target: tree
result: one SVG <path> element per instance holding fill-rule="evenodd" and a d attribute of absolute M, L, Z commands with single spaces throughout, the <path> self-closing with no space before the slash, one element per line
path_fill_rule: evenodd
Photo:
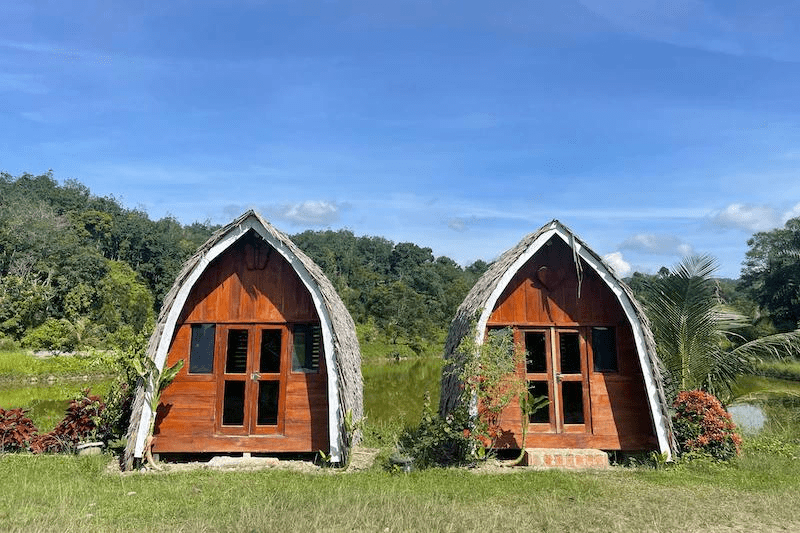
<path fill-rule="evenodd" d="M 135 334 L 139 334 L 152 324 L 154 319 L 153 298 L 147 287 L 139 280 L 137 275 L 125 262 L 109 261 L 107 274 L 99 283 L 99 293 L 102 299 L 97 320 L 112 332 L 124 326 L 129 326 Z"/>
<path fill-rule="evenodd" d="M 779 331 L 789 331 L 800 327 L 800 217 L 788 220 L 784 227 L 765 232 L 756 233 L 748 242 L 750 249 L 746 254 L 745 265 L 742 272 L 742 284 L 756 302 L 771 314 L 774 322 Z"/>
<path fill-rule="evenodd" d="M 715 259 L 707 255 L 686 257 L 667 275 L 659 275 L 648 280 L 650 298 L 646 307 L 656 341 L 658 355 L 670 376 L 674 388 L 681 391 L 702 389 L 722 398 L 729 395 L 732 383 L 739 374 L 747 370 L 755 359 L 767 357 L 785 357 L 800 351 L 800 331 L 767 336 L 735 346 L 730 338 L 740 338 L 729 330 L 747 324 L 744 316 L 720 307 L 716 297 L 716 284 L 712 276 L 717 267 Z"/>

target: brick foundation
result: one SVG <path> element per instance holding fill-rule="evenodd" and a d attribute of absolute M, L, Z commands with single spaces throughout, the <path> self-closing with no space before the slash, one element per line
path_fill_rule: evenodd
<path fill-rule="evenodd" d="M 560 449 L 528 448 L 521 464 L 527 466 L 532 466 L 544 468 L 583 469 L 604 469 L 609 467 L 608 455 L 604 451 L 593 449 Z"/>

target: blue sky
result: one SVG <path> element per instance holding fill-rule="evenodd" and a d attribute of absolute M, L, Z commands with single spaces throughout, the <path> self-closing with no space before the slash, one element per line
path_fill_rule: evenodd
<path fill-rule="evenodd" d="M 77 179 L 101 196 L 113 195 L 129 207 L 141 207 L 154 219 L 170 215 L 185 223 L 207 220 L 223 224 L 252 206 L 289 234 L 307 229 L 348 228 L 358 235 L 380 235 L 397 242 L 411 241 L 466 264 L 478 259 L 491 260 L 554 217 L 567 225 L 624 275 L 673 265 L 686 253 L 710 252 L 720 263 L 720 275 L 738 277 L 749 237 L 800 214 L 800 15 L 793 1 L 616 0 L 475 2 L 471 0 L 187 1 L 0 2 L 0 170 L 12 174 L 52 172 L 56 180 Z"/>

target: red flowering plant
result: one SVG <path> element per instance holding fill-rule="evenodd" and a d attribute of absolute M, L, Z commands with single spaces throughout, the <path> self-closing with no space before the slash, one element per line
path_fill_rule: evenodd
<path fill-rule="evenodd" d="M 673 426 L 680 449 L 681 454 L 697 454 L 710 456 L 718 460 L 725 461 L 737 456 L 740 452 L 741 438 L 729 414 L 715 396 L 700 390 L 680 392 L 673 404 L 674 411 L 673 420 Z"/>

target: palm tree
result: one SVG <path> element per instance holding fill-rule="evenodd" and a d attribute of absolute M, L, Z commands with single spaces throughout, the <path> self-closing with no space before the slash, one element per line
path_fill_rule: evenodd
<path fill-rule="evenodd" d="M 783 358 L 800 353 L 800 331 L 770 335 L 735 346 L 742 338 L 729 330 L 746 326 L 747 318 L 721 305 L 715 296 L 715 283 L 712 277 L 717 268 L 716 260 L 708 255 L 686 256 L 670 273 L 663 273 L 648 282 L 649 296 L 646 303 L 647 313 L 656 341 L 658 355 L 670 377 L 675 391 L 682 390 L 702 389 L 722 398 L 729 398 L 732 384 L 738 375 L 749 370 L 754 361 L 765 358 Z"/>

